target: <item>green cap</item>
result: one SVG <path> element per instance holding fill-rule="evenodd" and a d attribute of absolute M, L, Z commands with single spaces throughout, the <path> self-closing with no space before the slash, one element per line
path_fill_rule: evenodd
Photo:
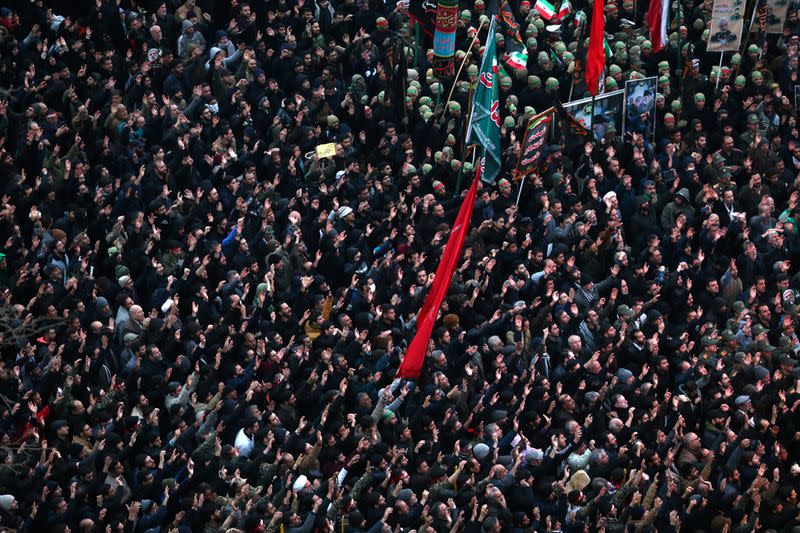
<path fill-rule="evenodd" d="M 746 84 L 746 80 L 745 76 L 740 74 L 739 76 L 738 74 L 734 80 L 734 85 L 741 86 L 747 85 Z"/>
<path fill-rule="evenodd" d="M 673 100 L 671 103 L 671 109 L 674 111 L 681 109 L 681 101 L 679 100 Z"/>
<path fill-rule="evenodd" d="M 641 47 L 644 51 L 644 49 L 651 50 L 652 48 L 652 44 L 650 41 L 646 40 L 642 43 L 641 42 Z"/>
<path fill-rule="evenodd" d="M 670 121 L 674 122 L 675 120 L 675 116 L 671 113 L 666 113 L 664 116 L 664 120 L 665 122 Z"/>
<path fill-rule="evenodd" d="M 666 84 L 670 84 L 670 80 L 668 76 L 662 76 L 658 78 L 658 83 L 659 85 Z"/>
<path fill-rule="evenodd" d="M 470 65 L 467 69 L 467 74 L 471 76 L 477 76 L 479 72 L 477 65 Z"/>
<path fill-rule="evenodd" d="M 703 347 L 707 346 L 716 345 L 718 341 L 716 339 L 709 336 L 703 336 L 701 339 L 701 343 Z"/>
<path fill-rule="evenodd" d="M 503 87 L 510 87 L 512 84 L 512 79 L 509 77 L 502 77 L 500 81 L 500 85 Z"/>
<path fill-rule="evenodd" d="M 547 53 L 543 51 L 542 51 L 537 54 L 537 62 L 541 63 L 549 61 L 549 57 Z"/>
<path fill-rule="evenodd" d="M 758 53 L 759 49 L 759 48 L 756 44 L 752 44 L 750 45 L 749 45 L 747 50 L 749 54 L 750 53 Z"/>
<path fill-rule="evenodd" d="M 750 114 L 747 118 L 747 123 L 750 124 L 757 124 L 760 122 L 759 121 L 758 117 L 754 114 Z"/>
<path fill-rule="evenodd" d="M 541 87 L 541 80 L 538 76 L 534 75 L 530 75 L 527 79 L 527 84 L 529 88 L 533 89 Z"/>
<path fill-rule="evenodd" d="M 570 63 L 570 62 L 574 61 L 574 56 L 571 52 L 567 51 L 565 52 L 564 52 L 562 56 L 562 60 L 566 63 Z"/>
<path fill-rule="evenodd" d="M 459 160 L 455 159 L 454 158 L 451 162 L 451 167 L 453 170 L 457 170 L 461 167 L 461 163 Z"/>
<path fill-rule="evenodd" d="M 556 78 L 550 77 L 546 80 L 545 84 L 545 88 L 550 90 L 555 89 L 559 87 L 559 82 Z"/>
<path fill-rule="evenodd" d="M 567 47 L 566 46 L 563 42 L 560 42 L 555 45 L 554 49 L 556 54 L 560 56 L 562 54 L 566 51 L 567 51 Z"/>
<path fill-rule="evenodd" d="M 619 74 L 623 71 L 622 70 L 620 66 L 615 64 L 613 64 L 609 67 L 609 71 L 611 75 Z"/>
<path fill-rule="evenodd" d="M 430 106 L 433 102 L 431 98 L 432 97 L 426 96 L 421 96 L 418 101 L 421 106 Z"/>
<path fill-rule="evenodd" d="M 470 11 L 466 9 L 461 11 L 460 18 L 464 20 L 471 20 L 472 17 Z"/>
<path fill-rule="evenodd" d="M 667 61 L 660 61 L 657 66 L 659 70 L 664 69 L 665 69 L 669 70 L 670 68 L 669 62 Z"/>
<path fill-rule="evenodd" d="M 431 119 L 434 115 L 432 111 L 425 111 L 422 115 L 423 120 L 427 122 L 427 121 Z"/>
<path fill-rule="evenodd" d="M 694 101 L 697 102 L 701 101 L 705 101 L 706 99 L 705 95 L 702 93 L 696 93 L 694 96 Z"/>
<path fill-rule="evenodd" d="M 756 81 L 754 80 L 763 79 L 763 75 L 760 71 L 756 70 L 751 73 L 751 80 Z"/>
<path fill-rule="evenodd" d="M 495 37 L 496 42 L 503 43 L 504 43 L 505 39 L 504 35 L 501 33 L 497 33 L 496 32 Z"/>
<path fill-rule="evenodd" d="M 731 64 L 735 66 L 736 66 L 740 65 L 741 61 L 741 56 L 738 52 L 731 57 Z"/>
<path fill-rule="evenodd" d="M 605 81 L 606 88 L 611 89 L 616 89 L 618 86 L 617 81 L 612 77 L 607 77 Z"/>
<path fill-rule="evenodd" d="M 536 38 L 534 37 L 529 37 L 526 41 L 526 46 L 527 48 L 536 49 L 538 48 L 538 42 Z"/>
<path fill-rule="evenodd" d="M 514 118 L 510 116 L 506 116 L 504 119 L 503 123 L 506 128 L 512 128 L 515 126 L 515 122 Z"/>
<path fill-rule="evenodd" d="M 619 316 L 628 317 L 632 316 L 636 313 L 627 305 L 623 304 L 618 306 L 616 310 Z"/>
<path fill-rule="evenodd" d="M 431 164 L 427 163 L 424 163 L 421 168 L 424 175 L 430 173 L 433 168 Z"/>
<path fill-rule="evenodd" d="M 454 101 L 450 101 L 448 105 L 448 109 L 452 112 L 459 111 L 461 110 L 461 106 L 459 102 Z"/>

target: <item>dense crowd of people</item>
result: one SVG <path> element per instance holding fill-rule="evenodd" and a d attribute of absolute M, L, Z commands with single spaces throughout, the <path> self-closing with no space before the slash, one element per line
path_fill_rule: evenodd
<path fill-rule="evenodd" d="M 705 54 L 711 1 L 680 0 L 673 5 L 668 48 L 654 54 L 645 29 L 647 2 L 607 1 L 606 29 L 614 54 L 608 64 L 608 90 L 633 77 L 658 76 L 655 138 L 608 129 L 600 142 L 549 140 L 541 171 L 527 178 L 518 206 L 519 177 L 513 174 L 528 118 L 554 104 L 585 96 L 580 60 L 586 53 L 587 17 L 576 17 L 555 29 L 527 1 L 511 2 L 530 55 L 525 70 L 500 69 L 503 165 L 501 180 L 481 184 L 469 234 L 418 380 L 395 377 L 476 163 L 463 141 L 487 27 L 485 0 L 467 0 L 459 6 L 456 66 L 467 60 L 456 81 L 434 77 L 429 39 L 409 21 L 408 4 L 366 0 L 97 1 L 89 5 L 27 0 L 0 7 L 0 351 L 0 525 L 3 531 L 59 532 L 494 533 L 561 531 L 796 531 L 800 509 L 800 383 L 797 326 L 800 252 L 800 134 L 795 107 L 800 26 L 793 2 L 782 35 L 743 35 L 742 54 Z M 316 147 L 334 142 L 336 155 L 317 158 Z M 573 11 L 591 15 L 591 3 L 573 0 Z"/>

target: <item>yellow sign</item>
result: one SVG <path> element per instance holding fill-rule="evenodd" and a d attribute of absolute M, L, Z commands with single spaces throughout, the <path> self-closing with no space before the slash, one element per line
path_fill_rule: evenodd
<path fill-rule="evenodd" d="M 315 150 L 318 158 L 324 158 L 328 157 L 331 158 L 336 155 L 336 147 L 335 143 L 325 143 L 317 146 Z"/>

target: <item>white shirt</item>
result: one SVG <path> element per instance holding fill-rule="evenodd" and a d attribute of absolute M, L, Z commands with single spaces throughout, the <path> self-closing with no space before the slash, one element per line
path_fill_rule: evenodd
<path fill-rule="evenodd" d="M 237 434 L 234 445 L 237 449 L 242 457 L 248 458 L 254 447 L 254 437 L 248 436 L 245 432 L 243 427 Z"/>

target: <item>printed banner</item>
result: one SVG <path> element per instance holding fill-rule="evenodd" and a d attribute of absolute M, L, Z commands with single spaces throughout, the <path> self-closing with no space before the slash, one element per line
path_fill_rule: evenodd
<path fill-rule="evenodd" d="M 565 110 L 587 129 L 592 131 L 596 141 L 601 140 L 612 126 L 617 133 L 623 131 L 624 117 L 625 89 L 603 94 L 595 98 L 593 106 L 592 97 L 564 104 Z M 591 119 L 594 114 L 594 120 Z"/>
<path fill-rule="evenodd" d="M 766 32 L 769 34 L 779 34 L 783 32 L 789 6 L 791 0 L 766 0 L 765 19 Z M 759 14 L 753 22 L 750 28 L 750 33 L 759 33 L 760 27 Z"/>
<path fill-rule="evenodd" d="M 458 17 L 458 0 L 439 0 L 436 17 L 436 22 L 433 49 L 434 57 L 432 63 L 434 75 L 441 79 L 451 79 L 454 74 L 454 59 L 456 40 L 456 33 Z"/>
<path fill-rule="evenodd" d="M 553 118 L 553 107 L 546 111 L 531 118 L 527 127 L 522 147 L 522 151 L 517 166 L 516 171 L 518 175 L 523 175 L 533 171 L 538 171 L 543 147 L 548 134 L 549 128 Z"/>
<path fill-rule="evenodd" d="M 707 47 L 707 52 L 737 51 L 740 45 L 744 23 L 743 18 L 746 6 L 744 0 L 715 0 L 712 11 L 712 18 L 710 30 L 709 41 Z"/>
<path fill-rule="evenodd" d="M 654 110 L 657 91 L 657 77 L 647 78 L 627 81 L 625 87 L 626 114 L 625 127 L 625 132 L 632 132 L 641 133 L 652 141 L 654 139 L 656 118 Z"/>

